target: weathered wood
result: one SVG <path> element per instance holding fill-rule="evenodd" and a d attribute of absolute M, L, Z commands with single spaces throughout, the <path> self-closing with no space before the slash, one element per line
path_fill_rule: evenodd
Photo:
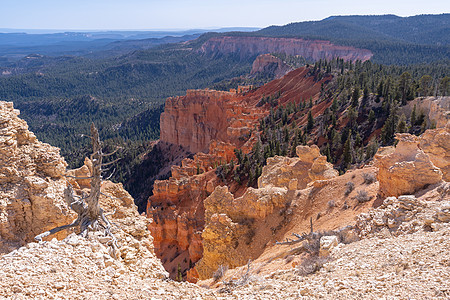
<path fill-rule="evenodd" d="M 92 175 L 82 179 L 91 179 L 90 183 L 91 185 L 90 193 L 81 197 L 75 195 L 72 185 L 69 183 L 64 192 L 64 196 L 68 206 L 78 214 L 77 218 L 73 223 L 54 228 L 35 237 L 36 241 L 41 241 L 45 237 L 54 234 L 63 230 L 75 227 L 79 227 L 79 234 L 86 237 L 89 231 L 97 231 L 99 226 L 103 228 L 105 235 L 111 236 L 111 244 L 114 254 L 117 247 L 117 241 L 111 230 L 111 224 L 106 217 L 103 210 L 99 205 L 99 199 L 101 194 L 102 172 L 102 161 L 104 156 L 102 152 L 101 144 L 98 131 L 93 122 L 91 125 L 91 139 L 93 148 L 93 152 L 90 157 L 92 164 Z M 106 164 L 111 164 L 117 161 L 115 160 Z M 74 176 L 66 176 L 70 177 Z"/>

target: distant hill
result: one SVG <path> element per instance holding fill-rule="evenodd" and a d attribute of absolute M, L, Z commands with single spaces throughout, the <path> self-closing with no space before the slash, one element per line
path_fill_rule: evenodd
<path fill-rule="evenodd" d="M 271 26 L 255 32 L 258 35 L 271 36 L 310 37 L 325 39 L 335 41 L 376 40 L 405 42 L 408 43 L 430 45 L 450 45 L 450 14 L 441 14 L 439 15 L 420 15 L 409 17 L 400 17 L 393 15 L 369 16 L 332 16 L 320 21 L 292 23 L 284 26 Z"/>
<path fill-rule="evenodd" d="M 2 56 L 11 59 L 17 59 L 32 53 L 55 56 L 66 55 L 75 55 L 77 56 L 100 52 L 108 51 L 106 54 L 116 54 L 123 53 L 127 51 L 146 49 L 162 44 L 169 43 L 176 43 L 194 39 L 203 34 L 209 32 L 215 32 L 220 33 L 225 32 L 236 31 L 245 32 L 258 30 L 260 28 L 234 27 L 229 28 L 209 29 L 194 29 L 173 31 L 169 30 L 153 31 L 103 31 L 81 32 L 72 31 L 68 32 L 40 32 L 25 30 L 0 29 L 0 61 Z"/>
<path fill-rule="evenodd" d="M 226 35 L 252 36 L 275 37 L 294 37 L 308 39 L 328 40 L 336 44 L 352 46 L 371 50 L 374 54 L 373 61 L 378 63 L 389 64 L 400 64 L 404 65 L 418 63 L 428 63 L 436 61 L 450 59 L 450 14 L 441 14 L 439 15 L 420 15 L 408 17 L 401 17 L 393 15 L 363 16 L 332 16 L 320 21 L 313 21 L 293 23 L 282 26 L 271 26 L 254 32 L 244 33 L 230 33 Z"/>

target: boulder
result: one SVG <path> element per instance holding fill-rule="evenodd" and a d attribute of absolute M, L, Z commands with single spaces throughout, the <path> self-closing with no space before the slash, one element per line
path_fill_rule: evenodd
<path fill-rule="evenodd" d="M 443 174 L 443 180 L 450 182 L 450 121 L 446 127 L 431 130 L 427 130 L 420 136 L 419 141 L 419 148 L 425 152 L 429 157 L 432 162 L 435 166 L 440 168 Z"/>
<path fill-rule="evenodd" d="M 430 158 L 423 150 L 419 149 L 419 138 L 409 134 L 395 134 L 398 141 L 397 147 L 385 147 L 379 149 L 374 158 L 374 164 L 379 170 L 377 178 L 380 184 L 380 191 L 381 195 L 386 197 L 391 196 L 397 196 L 405 194 L 412 194 L 424 188 L 425 186 L 438 183 L 442 180 L 442 173 L 440 169 L 434 165 Z"/>

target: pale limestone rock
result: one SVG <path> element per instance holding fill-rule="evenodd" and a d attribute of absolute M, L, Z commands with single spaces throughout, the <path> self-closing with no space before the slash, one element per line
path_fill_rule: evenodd
<path fill-rule="evenodd" d="M 258 179 L 258 187 L 262 188 L 271 186 L 278 187 L 285 187 L 291 190 L 306 188 L 309 183 L 316 181 L 330 179 L 338 176 L 338 172 L 334 170 L 332 165 L 326 161 L 326 157 L 321 155 L 319 148 L 315 145 L 310 146 L 299 146 L 296 148 L 297 158 L 293 158 L 278 156 L 272 157 L 267 159 L 267 165 L 263 167 L 262 175 Z"/>
<path fill-rule="evenodd" d="M 435 218 L 441 222 L 450 222 L 450 201 L 448 201 L 441 203 L 441 204 L 438 211 L 436 212 L 435 217 Z"/>
<path fill-rule="evenodd" d="M 359 237 L 372 236 L 377 233 L 388 230 L 395 236 L 406 233 L 410 233 L 430 227 L 432 228 L 440 226 L 435 224 L 442 223 L 446 223 L 450 222 L 450 205 L 449 201 L 437 202 L 442 197 L 446 200 L 447 194 L 440 195 L 435 191 L 444 190 L 449 183 L 444 183 L 430 191 L 418 199 L 413 195 L 402 195 L 397 198 L 393 197 L 389 197 L 384 200 L 382 205 L 375 209 L 370 210 L 368 213 L 360 214 L 357 218 L 356 227 L 359 232 Z"/>
<path fill-rule="evenodd" d="M 419 138 L 419 148 L 421 149 L 428 155 L 435 166 L 440 168 L 443 174 L 443 180 L 450 182 L 450 122 L 448 122 L 446 127 L 431 130 L 431 129 L 425 131 Z"/>
<path fill-rule="evenodd" d="M 19 111 L 14 109 L 12 102 L 0 102 L 0 253 L 5 252 L 32 240 L 34 236 L 54 227 L 72 222 L 74 215 L 68 208 L 63 197 L 63 193 L 65 186 L 65 181 L 63 177 L 67 164 L 59 154 L 59 149 L 38 141 L 33 133 L 29 131 L 26 122 L 18 118 Z M 63 237 L 65 233 L 59 233 L 57 237 Z"/>
<path fill-rule="evenodd" d="M 397 134 L 396 138 L 399 142 L 396 147 L 390 147 L 380 148 L 374 158 L 374 164 L 379 170 L 377 178 L 380 184 L 380 193 L 384 196 L 398 196 L 404 194 L 414 193 L 421 189 L 427 185 L 438 183 L 442 180 L 442 173 L 438 167 L 434 166 L 428 155 L 422 150 L 418 148 L 419 141 L 418 137 L 407 134 Z"/>
<path fill-rule="evenodd" d="M 251 224 L 262 221 L 277 210 L 285 206 L 288 200 L 286 188 L 272 187 L 268 187 L 256 189 L 249 187 L 242 197 L 236 198 L 228 191 L 228 187 L 224 186 L 218 186 L 211 195 L 204 200 L 205 212 L 205 228 L 202 233 L 203 243 L 203 257 L 196 265 L 196 269 L 201 279 L 210 278 L 219 265 L 226 265 L 231 268 L 245 264 L 252 256 L 251 251 L 246 252 L 236 246 L 244 240 L 250 242 L 252 231 Z"/>

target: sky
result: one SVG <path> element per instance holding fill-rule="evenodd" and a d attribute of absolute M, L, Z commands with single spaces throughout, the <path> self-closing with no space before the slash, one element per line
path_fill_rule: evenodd
<path fill-rule="evenodd" d="M 395 14 L 401 16 L 408 16 L 420 14 L 437 14 L 450 12 L 450 0 L 374 0 L 370 1 L 358 0 L 247 0 L 165 0 L 161 1 L 157 0 L 0 0 L 0 28 L 27 29 L 90 30 L 141 30 L 164 29 L 205 29 L 229 27 L 266 27 L 272 25 L 282 25 L 287 23 L 322 19 L 332 15 L 343 15 L 362 14 L 366 15 L 381 14 Z"/>

